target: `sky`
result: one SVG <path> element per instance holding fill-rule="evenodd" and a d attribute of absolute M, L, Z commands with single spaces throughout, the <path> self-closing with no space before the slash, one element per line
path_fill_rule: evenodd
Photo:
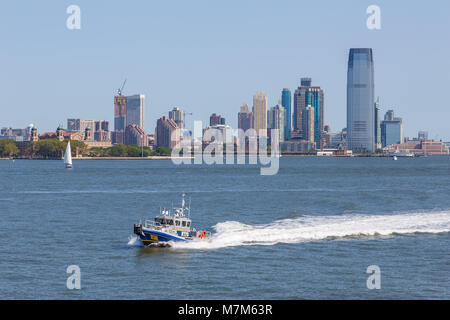
<path fill-rule="evenodd" d="M 294 91 L 302 77 L 311 77 L 314 85 L 321 86 L 325 93 L 325 123 L 330 125 L 333 133 L 346 127 L 346 85 L 348 53 L 351 47 L 373 48 L 375 68 L 375 95 L 380 97 L 382 117 L 389 108 L 404 120 L 405 136 L 416 137 L 419 130 L 428 131 L 430 138 L 450 141 L 450 108 L 448 96 L 450 80 L 450 2 L 446 0 L 416 1 L 354 0 L 331 1 L 247 0 L 136 1 L 46 0 L 38 1 L 4 0 L 0 12 L 0 127 L 23 128 L 33 122 L 40 132 L 55 131 L 59 123 L 66 127 L 67 118 L 90 118 L 110 121 L 113 128 L 113 98 L 126 77 L 125 95 L 146 94 L 145 127 L 147 132 L 154 132 L 156 120 L 176 106 L 194 114 L 187 116 L 188 128 L 194 120 L 202 120 L 206 126 L 212 113 L 221 114 L 232 127 L 237 127 L 237 114 L 241 105 L 246 102 L 251 108 L 253 95 L 260 89 L 267 93 L 270 108 L 279 101 L 283 87 Z M 81 30 L 70 30 L 66 27 L 67 7 L 74 4 L 81 8 Z M 381 30 L 368 30 L 366 8 L 377 4 L 381 10 Z"/>

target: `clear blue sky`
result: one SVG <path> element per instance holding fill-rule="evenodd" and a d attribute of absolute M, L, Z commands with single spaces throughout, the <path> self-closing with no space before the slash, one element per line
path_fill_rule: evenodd
<path fill-rule="evenodd" d="M 301 77 L 313 77 L 313 85 L 320 85 L 325 91 L 325 121 L 335 132 L 346 126 L 346 70 L 349 47 L 369 47 L 374 48 L 376 93 L 381 98 L 382 113 L 391 108 L 404 119 L 406 136 L 416 136 L 418 130 L 428 130 L 431 137 L 450 141 L 450 105 L 448 96 L 450 81 L 450 1 L 367 1 L 363 0 L 327 1 L 240 0 L 144 1 L 54 0 L 40 1 L 2 0 L 0 15 L 0 91 L 0 126 L 24 127 L 34 122 L 40 132 L 54 130 L 59 123 L 66 125 L 66 119 L 73 117 L 113 120 L 113 96 L 126 76 L 128 80 L 124 94 L 142 93 L 146 95 L 146 131 L 153 131 L 157 119 L 174 106 L 181 106 L 195 115 L 189 119 L 207 121 L 212 112 L 222 114 L 233 127 L 237 125 L 237 113 L 242 102 L 252 105 L 252 95 L 258 90 L 264 90 L 269 96 L 269 107 L 276 104 L 284 87 L 295 89 Z M 381 7 L 382 30 L 370 32 L 366 27 L 366 7 L 374 3 Z M 81 30 L 67 30 L 66 25 L 66 9 L 71 3 L 81 7 Z"/>

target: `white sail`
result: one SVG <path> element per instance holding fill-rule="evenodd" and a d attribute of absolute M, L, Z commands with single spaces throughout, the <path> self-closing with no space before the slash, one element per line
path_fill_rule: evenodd
<path fill-rule="evenodd" d="M 64 162 L 67 168 L 68 167 L 72 167 L 72 157 L 71 152 L 70 141 L 69 141 L 66 148 L 64 158 Z"/>

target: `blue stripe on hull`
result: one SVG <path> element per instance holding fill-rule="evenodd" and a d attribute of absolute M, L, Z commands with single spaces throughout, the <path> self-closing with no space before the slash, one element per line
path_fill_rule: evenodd
<path fill-rule="evenodd" d="M 143 229 L 142 231 L 145 235 L 140 235 L 140 239 L 145 243 L 153 243 L 174 241 L 177 242 L 185 242 L 188 241 L 182 238 L 179 238 L 172 235 L 161 232 L 153 231 L 154 230 L 151 231 Z"/>

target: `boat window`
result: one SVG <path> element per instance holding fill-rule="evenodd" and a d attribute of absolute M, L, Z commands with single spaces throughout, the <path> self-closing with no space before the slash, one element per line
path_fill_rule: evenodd
<path fill-rule="evenodd" d="M 186 221 L 182 221 L 182 226 L 185 227 L 186 227 Z"/>
<path fill-rule="evenodd" d="M 187 227 L 190 227 L 190 222 L 188 221 L 187 223 Z"/>
<path fill-rule="evenodd" d="M 175 221 L 176 225 L 176 226 L 180 226 L 180 221 L 178 220 Z"/>
<path fill-rule="evenodd" d="M 173 225 L 173 220 L 167 220 L 167 224 L 169 225 Z"/>

